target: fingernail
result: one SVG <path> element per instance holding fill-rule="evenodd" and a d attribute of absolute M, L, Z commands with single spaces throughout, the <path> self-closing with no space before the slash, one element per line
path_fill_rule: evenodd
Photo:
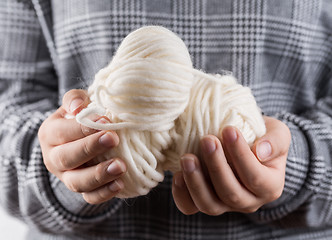
<path fill-rule="evenodd" d="M 109 147 L 113 147 L 117 145 L 117 136 L 111 132 L 107 132 L 99 138 L 99 140 L 100 144 L 101 144 L 106 147 L 109 148 Z"/>
<path fill-rule="evenodd" d="M 124 172 L 124 169 L 122 165 L 119 161 L 120 160 L 115 160 L 108 166 L 107 171 L 108 173 L 112 175 L 118 175 Z"/>
<path fill-rule="evenodd" d="M 258 156 L 259 160 L 263 160 L 267 158 L 271 155 L 272 151 L 272 149 L 271 145 L 268 141 L 264 141 L 260 143 L 259 144 L 257 150 L 257 158 Z"/>
<path fill-rule="evenodd" d="M 182 169 L 183 167 L 184 172 L 189 173 L 190 173 L 194 172 L 196 168 L 195 163 L 195 161 L 193 157 L 189 156 L 183 156 L 181 159 Z"/>
<path fill-rule="evenodd" d="M 213 154 L 211 153 L 215 152 L 216 148 L 216 144 L 214 140 L 210 137 L 204 137 L 202 140 L 202 145 L 203 151 L 207 154 Z"/>
<path fill-rule="evenodd" d="M 70 107 L 70 112 L 72 113 L 76 112 L 74 111 L 77 110 L 83 103 L 84 102 L 83 99 L 79 98 L 78 98 L 76 99 L 75 99 L 71 102 Z"/>
<path fill-rule="evenodd" d="M 97 123 L 106 124 L 106 123 L 110 123 L 108 120 L 103 117 L 102 117 L 96 121 Z"/>
<path fill-rule="evenodd" d="M 122 189 L 123 189 L 124 185 L 122 181 L 123 180 L 117 179 L 119 180 L 114 180 L 114 181 L 110 183 L 109 188 L 112 192 L 116 192 Z"/>
<path fill-rule="evenodd" d="M 179 174 L 175 176 L 175 185 L 180 188 L 182 188 L 185 184 L 182 174 Z"/>
<path fill-rule="evenodd" d="M 224 140 L 225 140 L 230 143 L 234 143 L 237 139 L 238 137 L 236 131 L 233 127 L 228 127 L 223 133 Z"/>

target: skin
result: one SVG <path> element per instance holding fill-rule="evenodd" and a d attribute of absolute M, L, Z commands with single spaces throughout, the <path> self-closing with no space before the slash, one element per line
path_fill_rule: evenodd
<path fill-rule="evenodd" d="M 222 132 L 219 137 L 208 135 L 201 139 L 201 154 L 200 158 L 192 154 L 185 154 L 181 159 L 182 170 L 174 174 L 172 189 L 174 200 L 179 210 L 186 215 L 202 212 L 209 215 L 218 215 L 231 211 L 248 213 L 253 212 L 263 205 L 276 199 L 281 195 L 284 184 L 286 160 L 291 137 L 288 127 L 278 120 L 269 117 L 265 117 L 267 133 L 255 142 L 251 149 L 247 144 L 238 130 L 232 127 L 226 127 Z M 42 150 L 45 165 L 49 171 L 59 178 L 71 191 L 82 193 L 84 200 L 91 204 L 98 204 L 112 199 L 125 186 L 119 177 L 126 172 L 126 166 L 123 160 L 116 158 L 98 162 L 95 158 L 118 145 L 119 139 L 116 133 L 112 131 L 98 131 L 82 126 L 73 119 L 67 119 L 65 114 L 74 116 L 89 104 L 87 93 L 83 90 L 71 90 L 65 94 L 62 105 L 57 111 L 44 121 L 39 130 L 38 135 Z M 95 115 L 93 121 L 108 122 L 107 118 Z M 270 145 L 270 149 L 265 147 Z"/>
<path fill-rule="evenodd" d="M 112 131 L 99 131 L 88 128 L 81 125 L 74 119 L 66 119 L 65 114 L 75 115 L 89 104 L 89 99 L 85 90 L 71 90 L 65 94 L 63 101 L 63 105 L 53 114 L 44 121 L 39 130 L 38 135 L 41 146 L 44 162 L 47 169 L 61 180 L 71 191 L 82 193 L 83 197 L 88 203 L 95 204 L 101 203 L 111 199 L 125 186 L 119 178 L 126 170 L 126 166 L 121 159 L 107 159 L 101 162 L 95 160 L 95 157 L 102 154 L 118 145 L 119 139 L 116 133 Z M 95 116 L 93 120 L 104 123 L 110 120 L 106 118 Z"/>
<path fill-rule="evenodd" d="M 267 130 L 266 134 L 256 141 L 251 148 L 247 144 L 241 134 L 236 128 L 230 127 L 226 127 L 221 134 L 220 139 L 215 136 L 209 135 L 202 138 L 201 143 L 202 156 L 201 159 L 192 154 L 185 154 L 181 159 L 182 171 L 176 173 L 173 178 L 173 196 L 178 209 L 183 213 L 188 215 L 200 212 L 210 215 L 218 215 L 228 212 L 237 212 L 250 213 L 254 212 L 263 205 L 279 198 L 283 190 L 284 185 L 286 161 L 291 138 L 290 132 L 287 126 L 280 121 L 270 117 L 264 117 Z"/>

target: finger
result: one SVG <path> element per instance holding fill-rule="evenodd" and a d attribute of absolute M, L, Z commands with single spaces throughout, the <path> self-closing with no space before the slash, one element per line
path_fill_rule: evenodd
<path fill-rule="evenodd" d="M 219 215 L 230 209 L 222 203 L 217 197 L 214 191 L 206 179 L 201 169 L 199 161 L 195 155 L 191 154 L 185 154 L 181 159 L 181 165 L 183 172 L 185 182 L 191 197 L 197 208 L 202 212 L 209 215 Z"/>
<path fill-rule="evenodd" d="M 117 135 L 113 132 L 109 131 L 110 132 L 98 132 L 81 139 L 61 145 L 54 147 L 51 151 L 51 157 L 52 161 L 55 165 L 55 168 L 59 171 L 64 171 L 73 169 L 78 167 L 97 156 L 105 152 L 118 145 L 119 139 Z"/>
<path fill-rule="evenodd" d="M 107 201 L 112 199 L 113 198 L 124 188 L 124 184 L 121 179 L 117 179 L 106 185 L 100 188 L 90 192 L 86 192 L 82 193 L 83 197 L 85 201 L 91 204 L 99 204 Z"/>
<path fill-rule="evenodd" d="M 75 115 L 78 113 L 90 103 L 90 99 L 89 98 L 86 90 L 77 89 L 73 89 L 65 93 L 62 102 L 62 107 L 65 111 L 66 113 L 70 114 Z"/>
<path fill-rule="evenodd" d="M 76 169 L 63 172 L 61 179 L 70 190 L 76 192 L 89 192 L 94 190 L 114 180 L 126 171 L 126 166 L 121 160 L 117 159 L 113 159 L 108 161 L 102 162 L 97 165 L 89 167 Z"/>
<path fill-rule="evenodd" d="M 177 207 L 183 214 L 190 215 L 194 214 L 198 212 L 198 210 L 193 201 L 188 190 L 184 181 L 182 172 L 178 172 L 174 174 L 173 179 L 173 183 L 172 190 L 173 198 Z"/>
<path fill-rule="evenodd" d="M 47 138 L 48 141 L 50 145 L 55 146 L 63 144 L 80 139 L 95 133 L 99 131 L 100 130 L 93 129 L 80 124 L 74 119 L 72 119 L 58 118 L 53 121 L 48 131 L 49 132 Z M 107 117 L 101 116 L 97 116 L 96 114 L 91 120 L 104 124 L 105 123 L 110 123 L 110 121 Z"/>
<path fill-rule="evenodd" d="M 269 117 L 264 117 L 267 131 L 266 134 L 257 140 L 252 147 L 252 150 L 259 160 L 264 163 L 272 159 L 274 159 L 282 155 L 288 154 L 287 153 L 290 145 L 291 135 L 288 127 L 282 122 L 276 119 Z"/>
<path fill-rule="evenodd" d="M 254 212 L 257 208 L 257 204 L 258 200 L 255 195 L 250 192 L 239 182 L 232 169 L 228 163 L 221 145 L 219 139 L 211 135 L 209 135 L 202 138 L 201 142 L 201 146 L 203 158 L 205 164 L 208 170 L 211 181 L 218 196 L 224 203 L 230 207 L 235 210 L 240 210 L 243 212 Z"/>
<path fill-rule="evenodd" d="M 232 127 L 227 127 L 222 131 L 223 142 L 225 149 L 230 157 L 229 161 L 232 161 L 234 168 L 242 183 L 250 191 L 257 196 L 264 196 L 274 190 L 272 187 L 276 185 L 279 181 L 280 176 L 278 171 L 276 169 L 267 167 L 261 164 L 253 153 L 240 132 L 236 128 Z"/>

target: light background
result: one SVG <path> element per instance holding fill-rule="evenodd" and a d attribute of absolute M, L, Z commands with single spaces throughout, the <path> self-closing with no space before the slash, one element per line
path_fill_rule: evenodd
<path fill-rule="evenodd" d="M 10 216 L 0 207 L 0 239 L 17 240 L 23 240 L 25 239 L 25 235 L 27 231 L 27 227 L 20 221 Z"/>

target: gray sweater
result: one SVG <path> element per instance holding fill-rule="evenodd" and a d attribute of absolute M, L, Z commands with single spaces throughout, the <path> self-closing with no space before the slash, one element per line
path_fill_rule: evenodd
<path fill-rule="evenodd" d="M 28 239 L 235 239 L 332 239 L 332 0 L 326 0 L 94 0 L 1 0 L 0 6 L 0 204 L 10 213 L 28 224 L 30 229 Z M 251 88 L 264 114 L 276 117 L 287 124 L 292 134 L 292 141 L 286 167 L 285 187 L 282 196 L 277 200 L 260 208 L 257 212 L 251 214 L 229 213 L 214 217 L 199 213 L 191 216 L 184 216 L 175 206 L 171 192 L 171 174 L 167 172 L 165 180 L 148 195 L 126 200 L 115 199 L 99 205 L 88 205 L 79 194 L 71 192 L 54 176 L 47 171 L 44 165 L 37 136 L 38 127 L 59 105 L 64 92 L 74 88 L 85 88 L 92 82 L 94 74 L 108 63 L 121 40 L 131 31 L 144 25 L 162 25 L 177 33 L 187 44 L 195 67 L 213 73 L 231 70 L 240 83 Z"/>

